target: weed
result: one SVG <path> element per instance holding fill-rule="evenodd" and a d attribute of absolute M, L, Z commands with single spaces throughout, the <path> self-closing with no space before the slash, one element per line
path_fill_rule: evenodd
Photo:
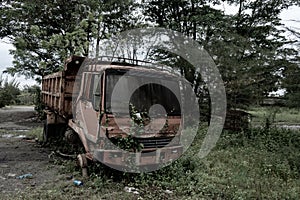
<path fill-rule="evenodd" d="M 249 113 L 253 115 L 252 121 L 252 125 L 254 126 L 261 125 L 261 124 L 266 122 L 266 118 L 269 117 L 269 120 L 275 119 L 273 121 L 273 123 L 277 125 L 282 124 L 288 125 L 291 124 L 300 124 L 299 111 L 300 113 L 299 109 L 292 108 L 278 107 L 253 107 L 255 108 L 250 108 Z M 273 112 L 273 116 L 272 118 L 272 114 Z"/>
<path fill-rule="evenodd" d="M 224 131 L 219 140 L 216 146 L 206 158 L 200 159 L 197 155 L 208 127 L 201 127 L 198 132 L 190 148 L 177 160 L 170 165 L 153 172 L 137 174 L 124 173 L 109 168 L 100 163 L 95 163 L 89 166 L 88 170 L 90 175 L 89 179 L 84 180 L 84 186 L 80 188 L 74 186 L 70 183 L 65 181 L 50 187 L 47 185 L 37 189 L 32 192 L 17 194 L 18 199 L 86 199 L 159 199 L 299 199 L 300 171 L 300 132 L 296 131 L 280 129 L 271 126 L 267 129 L 263 127 L 259 128 L 254 128 L 237 133 L 237 132 Z M 56 164 L 63 166 L 60 173 L 67 174 L 71 174 L 75 177 L 80 177 L 79 170 L 76 166 L 73 160 L 56 159 Z M 139 194 L 128 193 L 123 190 L 125 186 L 135 187 L 139 192 Z M 75 155 L 76 150 L 72 149 Z M 63 140 L 61 144 L 65 144 Z"/>
<path fill-rule="evenodd" d="M 37 141 L 42 141 L 43 139 L 43 129 L 41 127 L 37 127 L 32 129 L 26 134 L 26 135 L 31 138 L 36 138 L 39 140 Z"/>

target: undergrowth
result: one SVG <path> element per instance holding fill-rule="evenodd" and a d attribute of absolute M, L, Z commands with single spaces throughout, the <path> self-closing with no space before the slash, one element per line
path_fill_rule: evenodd
<path fill-rule="evenodd" d="M 55 191 L 67 191 L 62 194 L 61 192 L 51 194 L 53 199 L 73 198 L 104 199 L 300 199 L 300 132 L 290 130 L 267 127 L 262 128 L 254 128 L 240 132 L 236 132 L 224 131 L 218 141 L 216 146 L 206 158 L 200 159 L 197 155 L 201 147 L 202 142 L 207 132 L 207 128 L 201 128 L 190 148 L 177 160 L 170 165 L 157 171 L 147 173 L 135 174 L 125 173 L 114 170 L 99 163 L 94 163 L 89 166 L 88 170 L 90 175 L 88 179 L 84 179 L 84 186 L 81 188 L 74 189 L 72 185 L 65 186 L 57 185 Z M 64 173 L 71 174 L 80 178 L 80 169 L 76 167 L 75 160 L 62 160 L 60 164 L 64 166 Z M 128 193 L 123 190 L 125 186 L 137 188 L 139 194 Z"/>
<path fill-rule="evenodd" d="M 90 169 L 91 177 L 95 189 L 100 188 L 99 192 L 106 187 L 110 187 L 116 183 L 126 186 L 131 186 L 139 189 L 141 196 L 146 199 L 165 199 L 169 198 L 188 199 L 200 199 L 198 198 L 210 199 L 299 199 L 300 189 L 300 132 L 282 129 L 262 128 L 252 129 L 239 133 L 225 131 L 221 136 L 215 149 L 204 159 L 200 159 L 197 155 L 201 147 L 202 141 L 206 133 L 206 128 L 202 128 L 199 132 L 189 150 L 180 158 L 170 165 L 157 171 L 149 173 L 131 174 L 114 171 L 99 164 Z M 166 191 L 172 191 L 172 194 L 167 194 Z"/>

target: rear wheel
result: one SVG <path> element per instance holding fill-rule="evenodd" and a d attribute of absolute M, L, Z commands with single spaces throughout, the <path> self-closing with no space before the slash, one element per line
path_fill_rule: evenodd
<path fill-rule="evenodd" d="M 64 135 L 64 134 L 66 130 L 66 125 L 64 124 L 48 124 L 46 120 L 44 123 L 43 134 L 43 142 L 44 144 L 48 143 L 53 139 L 58 138 Z"/>

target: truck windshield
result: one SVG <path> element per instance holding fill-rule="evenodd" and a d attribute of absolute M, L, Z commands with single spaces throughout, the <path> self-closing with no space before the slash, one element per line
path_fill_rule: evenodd
<path fill-rule="evenodd" d="M 171 79 L 166 79 L 161 77 L 149 76 L 145 73 L 141 75 L 134 74 L 130 75 L 122 73 L 110 74 L 108 73 L 106 77 L 106 113 L 112 113 L 112 106 L 114 106 L 114 111 L 117 111 L 117 115 L 118 114 L 128 113 L 129 109 L 129 105 L 134 106 L 136 112 L 144 112 L 148 113 L 151 106 L 157 104 L 163 106 L 166 111 L 167 115 L 180 115 L 181 111 L 180 108 L 180 104 L 177 98 L 180 98 L 179 87 L 179 82 Z M 122 76 L 123 78 L 122 84 L 119 87 L 120 94 L 117 94 L 119 99 L 112 102 L 112 94 L 115 86 Z M 138 85 L 139 87 L 133 93 L 130 97 L 130 101 L 126 100 L 127 93 L 131 90 L 129 89 Z"/>

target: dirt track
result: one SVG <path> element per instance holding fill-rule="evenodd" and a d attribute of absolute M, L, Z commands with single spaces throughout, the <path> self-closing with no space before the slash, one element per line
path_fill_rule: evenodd
<path fill-rule="evenodd" d="M 54 180 L 57 169 L 49 163 L 49 158 L 50 150 L 43 148 L 37 143 L 35 142 L 35 138 L 29 138 L 25 135 L 29 130 L 42 124 L 36 120 L 36 114 L 34 111 L 33 107 L 27 107 L 24 106 L 20 107 L 8 107 L 0 109 L 0 183 L 1 199 L 4 199 L 12 193 L 19 192 L 29 187 L 35 187 Z M 17 177 L 28 173 L 32 174 L 32 178 L 28 179 L 18 179 Z"/>

